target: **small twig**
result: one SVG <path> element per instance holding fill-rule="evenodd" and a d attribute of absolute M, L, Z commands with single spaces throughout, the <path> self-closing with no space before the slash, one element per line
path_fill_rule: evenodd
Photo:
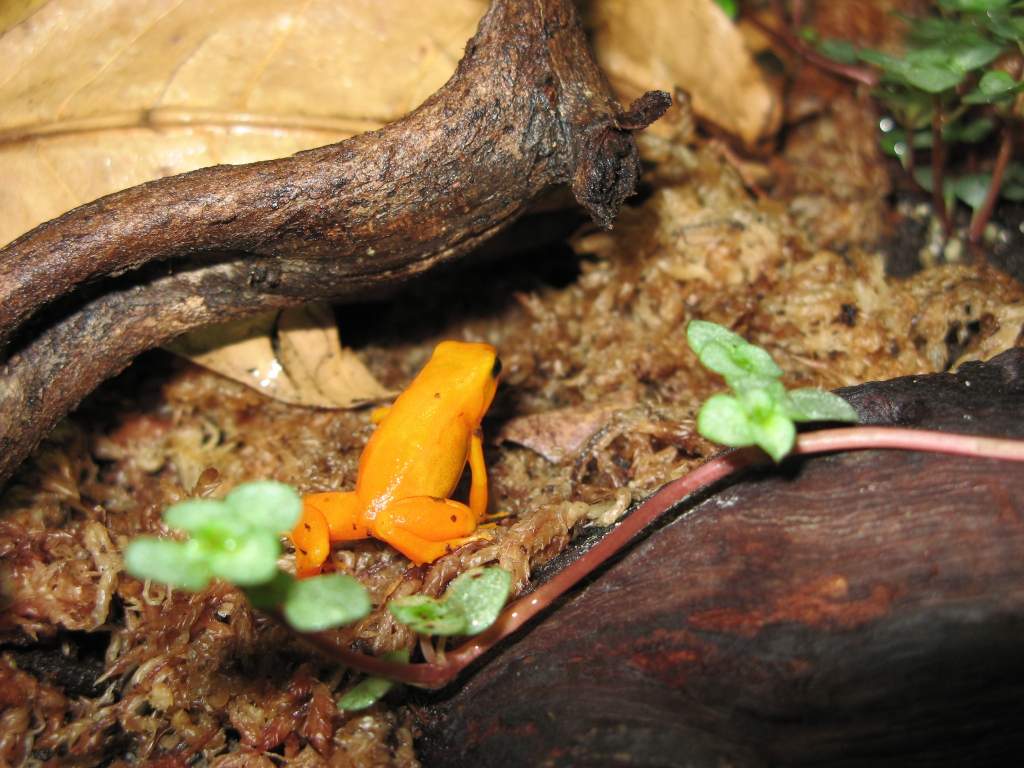
<path fill-rule="evenodd" d="M 759 200 L 765 199 L 767 195 L 742 160 L 725 141 L 715 138 L 708 142 L 709 148 L 723 159 L 735 172 L 744 186 Z"/>
<path fill-rule="evenodd" d="M 427 688 L 443 687 L 484 654 L 540 613 L 625 547 L 646 527 L 685 499 L 750 466 L 769 462 L 767 456 L 758 449 L 746 448 L 721 453 L 685 476 L 665 485 L 646 500 L 587 552 L 533 592 L 511 603 L 490 628 L 447 654 L 445 663 L 400 664 L 354 652 L 342 645 L 335 634 L 326 632 L 301 637 L 337 661 L 364 672 Z M 1024 462 L 1024 441 L 953 434 L 926 430 L 867 426 L 824 430 L 798 435 L 793 454 L 810 455 L 853 450 L 895 449 Z"/>
<path fill-rule="evenodd" d="M 952 219 L 945 203 L 944 188 L 945 147 L 942 135 L 944 115 L 941 96 L 936 95 L 934 99 L 934 111 L 932 121 L 932 134 L 933 138 L 932 155 L 932 196 L 935 213 L 942 223 L 944 235 L 948 239 L 952 232 Z"/>
<path fill-rule="evenodd" d="M 1013 140 L 1012 133 L 1008 123 L 1004 123 L 1001 128 L 1000 143 L 990 183 L 983 203 L 975 212 L 972 218 L 969 231 L 969 242 L 976 244 L 980 242 L 987 224 L 991 218 L 997 202 L 1002 185 L 1004 175 L 1012 157 Z"/>

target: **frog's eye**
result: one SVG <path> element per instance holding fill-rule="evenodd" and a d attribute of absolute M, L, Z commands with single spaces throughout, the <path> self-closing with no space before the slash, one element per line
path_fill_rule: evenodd
<path fill-rule="evenodd" d="M 502 364 L 500 358 L 496 356 L 494 362 L 492 369 L 491 374 L 493 378 L 497 378 L 502 370 Z"/>

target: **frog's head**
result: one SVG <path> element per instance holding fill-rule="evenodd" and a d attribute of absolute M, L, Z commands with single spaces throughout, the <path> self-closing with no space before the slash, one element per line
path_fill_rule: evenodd
<path fill-rule="evenodd" d="M 474 423 L 479 423 L 490 406 L 496 391 L 501 371 L 501 362 L 493 346 L 483 343 L 444 341 L 437 345 L 432 355 L 429 366 L 443 378 L 445 397 Z"/>

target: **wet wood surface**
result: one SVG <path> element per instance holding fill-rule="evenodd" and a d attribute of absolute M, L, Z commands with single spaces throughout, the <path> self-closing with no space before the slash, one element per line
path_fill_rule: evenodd
<path fill-rule="evenodd" d="M 1007 765 L 1018 759 L 1024 740 L 1024 471 L 1017 464 L 909 452 L 871 451 L 788 461 L 778 470 L 758 472 L 682 509 L 616 563 L 481 665 L 461 686 L 439 694 L 412 697 L 424 734 L 418 746 L 425 766 L 534 766 Z M 967 365 L 960 374 L 916 377 L 855 387 L 845 392 L 868 422 L 921 426 L 965 433 L 1024 437 L 1024 351 L 1013 350 L 986 364 Z"/>

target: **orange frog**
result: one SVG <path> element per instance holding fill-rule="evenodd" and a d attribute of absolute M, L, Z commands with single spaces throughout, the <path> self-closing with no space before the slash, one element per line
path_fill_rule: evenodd
<path fill-rule="evenodd" d="M 380 408 L 373 414 L 378 426 L 361 454 L 355 491 L 310 494 L 304 497 L 303 514 L 292 533 L 299 576 L 317 574 L 329 554 L 331 542 L 363 539 L 371 536 L 390 544 L 417 564 L 431 562 L 469 540 L 487 509 L 488 490 L 480 424 L 496 393 L 501 364 L 492 345 L 445 340 L 437 346 L 427 364 L 390 407 Z M 468 506 L 450 498 L 468 462 L 472 476 Z"/>

